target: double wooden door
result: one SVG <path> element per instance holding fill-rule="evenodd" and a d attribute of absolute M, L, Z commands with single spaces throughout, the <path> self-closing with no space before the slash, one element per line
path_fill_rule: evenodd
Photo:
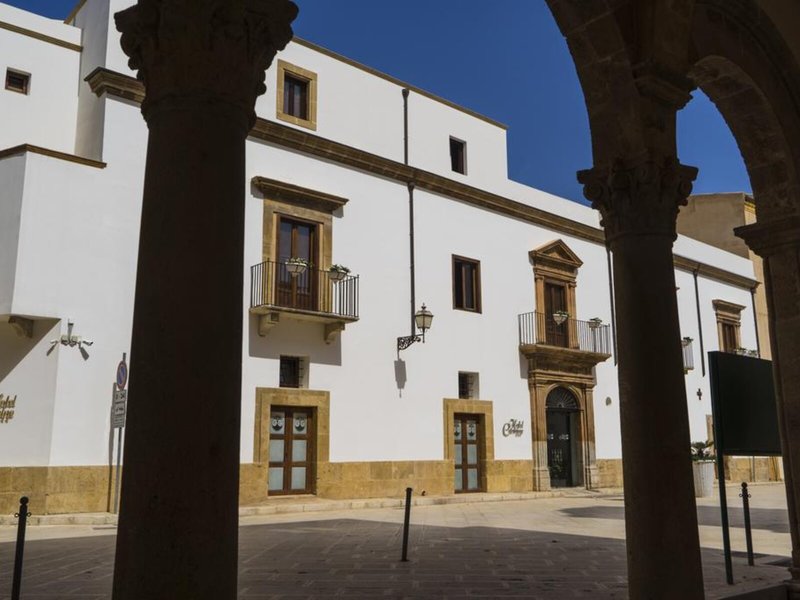
<path fill-rule="evenodd" d="M 270 418 L 268 485 L 269 495 L 313 493 L 313 473 L 315 462 L 313 409 L 276 406 L 271 409 Z"/>
<path fill-rule="evenodd" d="M 545 310 L 544 314 L 545 336 L 546 344 L 561 347 L 568 347 L 568 328 L 569 320 L 567 319 L 559 324 L 554 318 L 554 314 L 560 311 L 567 311 L 566 287 L 562 284 L 552 283 L 545 283 Z"/>
<path fill-rule="evenodd" d="M 317 301 L 317 292 L 319 284 L 317 275 L 319 271 L 316 263 L 317 247 L 317 224 L 289 218 L 281 217 L 279 221 L 278 234 L 278 259 L 275 266 L 276 270 L 276 305 L 307 310 L 318 310 Z M 286 268 L 286 261 L 292 258 L 301 258 L 313 264 L 302 273 L 293 274 Z"/>
<path fill-rule="evenodd" d="M 468 414 L 455 414 L 454 419 L 454 461 L 455 465 L 454 480 L 454 489 L 456 493 L 467 492 L 476 492 L 483 491 L 483 478 L 481 457 L 483 445 L 483 429 L 480 415 Z"/>

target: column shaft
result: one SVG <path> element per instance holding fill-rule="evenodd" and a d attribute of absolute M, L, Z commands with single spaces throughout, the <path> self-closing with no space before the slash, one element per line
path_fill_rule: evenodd
<path fill-rule="evenodd" d="M 242 112 L 221 104 L 161 110 L 151 118 L 143 204 L 131 357 L 131 397 L 125 448 L 125 464 L 114 583 L 114 600 L 194 598 L 231 599 L 236 597 L 239 455 L 241 387 L 244 202 L 244 142 L 248 124 Z"/>
<path fill-rule="evenodd" d="M 673 265 L 670 238 L 663 236 L 631 236 L 618 240 L 613 247 L 614 273 L 618 345 L 618 358 L 629 591 L 630 598 L 694 599 L 703 597 L 703 584 L 689 444 L 690 440 Z"/>

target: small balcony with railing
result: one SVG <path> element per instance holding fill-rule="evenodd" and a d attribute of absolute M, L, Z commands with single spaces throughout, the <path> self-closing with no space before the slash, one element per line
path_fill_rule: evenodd
<path fill-rule="evenodd" d="M 575 319 L 563 312 L 549 314 L 538 312 L 521 313 L 518 317 L 520 351 L 528 357 L 545 354 L 564 360 L 571 358 L 583 361 L 582 356 L 595 363 L 606 359 L 612 353 L 612 346 L 610 326 L 597 319 L 586 321 Z"/>
<path fill-rule="evenodd" d="M 357 321 L 359 317 L 359 275 L 352 276 L 348 272 L 334 269 L 316 269 L 311 265 L 288 261 L 265 261 L 251 267 L 251 288 L 250 311 L 259 317 L 258 334 L 264 336 L 283 318 L 323 323 L 325 341 L 329 342 L 350 323 Z"/>

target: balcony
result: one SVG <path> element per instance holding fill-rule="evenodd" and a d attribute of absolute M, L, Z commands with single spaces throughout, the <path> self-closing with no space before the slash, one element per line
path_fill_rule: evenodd
<path fill-rule="evenodd" d="M 283 318 L 321 323 L 325 325 L 324 333 L 325 341 L 329 343 L 347 324 L 358 320 L 359 277 L 346 275 L 341 279 L 327 270 L 307 268 L 301 273 L 291 273 L 285 262 L 265 261 L 251 267 L 251 289 L 250 312 L 259 316 L 259 335 L 264 336 Z"/>
<path fill-rule="evenodd" d="M 518 315 L 520 352 L 529 359 L 529 367 L 531 371 L 555 372 L 579 374 L 592 379 L 592 367 L 608 358 L 611 354 L 611 343 L 610 326 L 597 320 L 581 321 L 568 316 L 556 319 L 554 315 L 535 312 L 531 312 Z"/>

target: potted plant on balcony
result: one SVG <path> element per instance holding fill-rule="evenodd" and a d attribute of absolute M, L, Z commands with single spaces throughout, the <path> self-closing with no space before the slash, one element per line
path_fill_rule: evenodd
<path fill-rule="evenodd" d="M 711 497 L 713 490 L 713 485 L 715 474 L 714 464 L 715 456 L 712 449 L 714 442 L 708 441 L 704 441 L 692 442 L 691 447 L 692 461 L 695 493 L 695 497 Z"/>
<path fill-rule="evenodd" d="M 288 272 L 294 277 L 305 272 L 311 265 L 310 261 L 306 259 L 301 258 L 297 257 L 292 257 L 287 260 L 285 264 Z"/>
<path fill-rule="evenodd" d="M 329 275 L 330 279 L 334 282 L 338 282 L 342 280 L 347 277 L 350 272 L 349 268 L 343 265 L 337 264 L 332 264 L 329 270 Z"/>
<path fill-rule="evenodd" d="M 558 310 L 553 313 L 553 319 L 556 324 L 559 325 L 563 324 L 570 316 L 568 312 L 563 310 Z"/>

